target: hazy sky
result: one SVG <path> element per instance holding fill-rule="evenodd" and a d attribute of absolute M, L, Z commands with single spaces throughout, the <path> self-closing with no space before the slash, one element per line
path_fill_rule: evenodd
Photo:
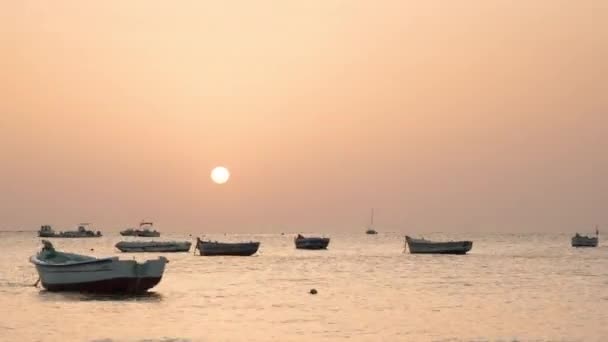
<path fill-rule="evenodd" d="M 0 2 L 0 229 L 35 229 L 46 222 L 63 228 L 85 220 L 109 229 L 135 224 L 144 218 L 156 221 L 160 230 L 228 231 L 362 231 L 372 206 L 377 208 L 377 229 L 408 232 L 445 231 L 564 231 L 589 229 L 596 223 L 608 228 L 608 2 L 604 0 L 353 1 L 342 0 L 274 1 L 4 1 Z M 211 183 L 208 171 L 215 165 L 226 165 L 232 172 L 231 182 L 221 186 Z"/>

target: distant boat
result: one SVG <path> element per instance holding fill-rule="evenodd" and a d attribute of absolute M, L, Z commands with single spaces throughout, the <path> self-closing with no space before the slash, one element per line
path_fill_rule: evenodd
<path fill-rule="evenodd" d="M 149 237 L 160 237 L 160 232 L 159 232 L 155 230 L 151 230 L 153 223 L 151 222 L 144 222 L 142 221 L 139 226 L 140 229 L 137 229 L 129 228 L 120 232 L 121 236 L 128 236 Z"/>
<path fill-rule="evenodd" d="M 122 252 L 188 252 L 191 246 L 191 242 L 187 241 L 165 241 L 167 242 L 159 241 L 121 241 L 114 246 Z"/>
<path fill-rule="evenodd" d="M 406 236 L 406 244 L 409 249 L 411 254 L 465 254 L 472 249 L 472 241 L 461 241 L 439 242 L 435 242 L 423 239 L 416 239 Z"/>
<path fill-rule="evenodd" d="M 371 213 L 371 217 L 370 224 L 367 229 L 365 234 L 374 235 L 379 233 L 374 229 L 373 230 L 374 218 L 374 210 L 372 207 Z"/>
<path fill-rule="evenodd" d="M 572 247 L 597 247 L 599 239 L 599 230 L 596 226 L 596 236 L 594 237 L 583 236 L 578 233 L 577 232 L 573 238 L 572 236 L 571 243 Z"/>
<path fill-rule="evenodd" d="M 204 241 L 197 237 L 197 243 L 194 249 L 198 249 L 201 256 L 250 256 L 256 253 L 259 247 L 260 243 L 255 242 L 228 243 L 222 242 Z"/>
<path fill-rule="evenodd" d="M 50 241 L 42 240 L 44 246 L 38 254 L 30 258 L 30 262 L 34 264 L 43 287 L 49 291 L 66 291 L 112 293 L 142 293 L 153 287 L 159 283 L 163 275 L 167 259 L 162 256 L 155 260 L 150 260 L 140 263 L 134 260 L 121 260 L 117 257 L 98 258 L 87 256 L 56 251 Z"/>
<path fill-rule="evenodd" d="M 297 249 L 306 249 L 315 250 L 326 249 L 330 241 L 330 238 L 316 237 L 305 237 L 299 234 L 294 238 L 294 242 Z"/>
<path fill-rule="evenodd" d="M 54 231 L 50 225 L 42 225 L 38 232 L 38 236 L 41 237 L 55 237 L 58 233 Z"/>
<path fill-rule="evenodd" d="M 54 231 L 50 225 L 43 225 L 38 232 L 38 237 L 55 238 L 84 238 L 101 237 L 102 235 L 100 231 L 95 232 L 91 230 L 87 230 L 88 223 L 83 223 L 78 226 L 77 231 L 68 231 L 58 232 Z"/>

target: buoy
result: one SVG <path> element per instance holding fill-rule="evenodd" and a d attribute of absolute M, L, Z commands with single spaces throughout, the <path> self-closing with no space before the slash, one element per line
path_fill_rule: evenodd
<path fill-rule="evenodd" d="M 308 292 L 313 295 L 317 294 L 317 290 L 313 288 L 314 289 L 312 289 Z"/>

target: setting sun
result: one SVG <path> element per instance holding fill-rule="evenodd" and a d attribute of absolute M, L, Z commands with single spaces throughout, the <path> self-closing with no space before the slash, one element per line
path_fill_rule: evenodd
<path fill-rule="evenodd" d="M 218 166 L 213 169 L 210 176 L 213 182 L 217 184 L 222 184 L 226 183 L 229 179 L 230 177 L 230 173 L 228 169 L 222 166 Z"/>

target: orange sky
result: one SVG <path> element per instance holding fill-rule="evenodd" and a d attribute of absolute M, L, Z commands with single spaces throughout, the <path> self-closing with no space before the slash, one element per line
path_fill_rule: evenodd
<path fill-rule="evenodd" d="M 359 231 L 368 220 L 369 208 L 377 207 L 378 230 L 406 231 L 579 231 L 596 223 L 608 228 L 608 151 L 608 3 L 603 0 L 559 1 L 406 1 L 284 1 L 21 1 L 0 2 L 0 229 L 35 229 L 45 222 L 63 227 L 87 220 L 109 229 L 134 224 L 143 218 L 157 221 L 159 229 L 205 231 Z M 209 170 L 219 164 L 229 167 L 234 177 L 224 187 L 210 183 Z"/>

